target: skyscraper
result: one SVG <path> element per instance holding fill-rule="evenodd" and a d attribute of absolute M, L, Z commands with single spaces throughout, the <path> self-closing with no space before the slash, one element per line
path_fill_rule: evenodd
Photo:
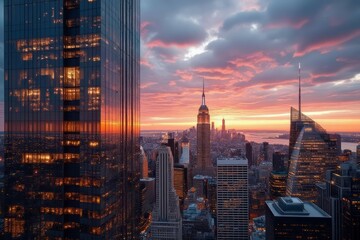
<path fill-rule="evenodd" d="M 181 209 L 182 209 L 184 201 L 185 198 L 188 190 L 188 165 L 186 164 L 177 163 L 179 164 L 174 164 L 174 178 L 173 176 L 174 183 L 174 187 L 178 196 L 180 201 L 180 205 Z"/>
<path fill-rule="evenodd" d="M 284 154 L 280 152 L 277 152 L 273 153 L 273 159 L 272 163 L 273 167 L 273 171 L 284 171 L 285 169 L 285 164 L 284 166 L 285 158 L 285 154 Z"/>
<path fill-rule="evenodd" d="M 76 1 L 72 0 L 50 1 L 15 1 L 5 0 L 5 139 L 6 163 L 5 172 L 5 239 L 32 239 L 138 239 L 138 226 L 139 215 L 136 208 L 139 203 L 139 81 L 140 28 L 139 11 L 139 1 L 118 1 L 112 0 Z"/>
<path fill-rule="evenodd" d="M 222 137 L 225 137 L 226 131 L 225 123 L 225 119 L 223 117 L 222 122 L 222 128 L 221 133 Z"/>
<path fill-rule="evenodd" d="M 337 147 L 336 140 L 333 140 L 321 126 L 305 115 L 301 113 L 301 117 L 303 126 L 298 135 L 290 160 L 290 165 L 287 182 L 287 189 L 286 191 L 288 196 L 298 197 L 306 201 L 316 202 L 317 197 L 317 192 L 315 184 L 320 181 L 324 181 L 326 170 L 335 169 L 338 163 L 337 158 Z M 292 109 L 292 117 L 300 114 L 294 109 Z"/>
<path fill-rule="evenodd" d="M 358 145 L 357 146 L 356 154 L 357 156 L 357 163 L 360 167 L 360 144 Z"/>
<path fill-rule="evenodd" d="M 222 239 L 226 240 L 231 239 L 248 239 L 248 221 L 249 217 L 248 202 L 248 178 L 247 174 L 248 170 L 248 163 L 246 158 L 229 158 L 227 159 L 218 159 L 217 162 L 217 239 L 221 240 Z"/>
<path fill-rule="evenodd" d="M 173 159 L 170 148 L 164 145 L 159 147 L 157 160 L 156 165 L 156 202 L 155 207 L 153 213 L 153 219 L 151 227 L 151 231 L 153 239 L 172 239 L 177 240 L 182 238 L 182 218 L 180 213 L 179 200 L 177 195 L 173 184 L 174 172 L 174 166 Z"/>
<path fill-rule="evenodd" d="M 247 142 L 245 146 L 246 152 L 246 157 L 248 160 L 248 165 L 250 168 L 253 164 L 253 150 L 252 146 L 250 142 Z"/>
<path fill-rule="evenodd" d="M 276 199 L 274 198 L 282 197 L 286 196 L 286 184 L 288 173 L 285 171 L 272 171 L 269 178 L 269 190 L 271 199 Z"/>
<path fill-rule="evenodd" d="M 190 162 L 190 143 L 188 139 L 184 136 L 181 141 L 181 155 L 179 163 L 182 164 L 189 164 Z"/>
<path fill-rule="evenodd" d="M 325 182 L 317 184 L 318 190 L 318 200 L 316 204 L 330 215 L 332 216 L 332 240 L 349 239 L 359 239 L 360 235 L 358 230 L 360 226 L 360 168 L 354 163 L 351 162 L 341 163 L 337 170 L 327 171 Z"/>
<path fill-rule="evenodd" d="M 331 239 L 331 216 L 312 203 L 302 201 L 298 198 L 286 197 L 282 197 L 274 201 L 266 201 L 266 240 L 295 239 L 315 239 L 320 240 Z"/>
<path fill-rule="evenodd" d="M 202 103 L 199 109 L 197 120 L 197 156 L 196 165 L 192 175 L 198 175 L 196 174 L 214 176 L 215 172 L 211 159 L 210 154 L 210 119 L 209 110 L 205 103 L 204 82 L 203 84 Z"/>

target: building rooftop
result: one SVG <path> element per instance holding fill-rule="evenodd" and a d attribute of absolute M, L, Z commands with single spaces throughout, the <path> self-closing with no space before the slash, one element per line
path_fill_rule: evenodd
<path fill-rule="evenodd" d="M 209 179 L 213 178 L 211 176 L 203 175 L 196 175 L 192 178 L 196 180 L 202 180 Z"/>
<path fill-rule="evenodd" d="M 265 202 L 274 216 L 279 217 L 283 217 L 310 218 L 314 217 L 321 218 L 331 218 L 330 216 L 314 204 L 310 202 L 302 202 L 299 198 L 293 197 L 281 197 L 274 201 L 267 201 Z"/>
<path fill-rule="evenodd" d="M 235 165 L 248 165 L 248 161 L 247 158 L 242 156 L 243 157 L 229 158 L 218 158 L 217 161 L 217 166 Z"/>
<path fill-rule="evenodd" d="M 149 178 L 144 178 L 140 179 L 140 181 L 145 182 L 155 181 L 155 178 L 147 177 Z"/>

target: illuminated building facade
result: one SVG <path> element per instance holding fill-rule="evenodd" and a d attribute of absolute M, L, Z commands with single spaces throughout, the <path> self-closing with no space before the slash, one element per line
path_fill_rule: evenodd
<path fill-rule="evenodd" d="M 358 145 L 357 146 L 356 152 L 357 158 L 357 163 L 360 167 L 360 144 Z"/>
<path fill-rule="evenodd" d="M 202 103 L 199 109 L 197 120 L 197 157 L 195 169 L 192 172 L 193 176 L 198 175 L 202 175 L 215 176 L 215 171 L 211 160 L 210 151 L 210 119 L 209 110 L 205 102 L 205 98 L 204 87 L 203 85 Z"/>
<path fill-rule="evenodd" d="M 5 239 L 138 239 L 138 226 L 139 218 L 136 208 L 140 203 L 139 184 L 139 77 L 140 36 L 139 1 L 94 0 L 90 1 L 68 0 L 19 1 L 5 0 L 5 109 L 5 204 L 4 223 Z"/>
<path fill-rule="evenodd" d="M 248 197 L 248 162 L 246 158 L 229 158 L 225 159 L 218 159 L 217 162 L 217 240 L 240 239 L 248 239 L 248 227 L 249 215 L 248 204 L 249 206 Z"/>
<path fill-rule="evenodd" d="M 286 187 L 287 177 L 288 173 L 285 171 L 272 171 L 270 175 L 269 180 L 270 198 L 273 199 L 286 196 Z"/>
<path fill-rule="evenodd" d="M 180 213 L 179 200 L 175 189 L 173 184 L 174 172 L 174 162 L 171 151 L 170 147 L 163 145 L 158 149 L 158 155 L 156 163 L 156 201 L 152 219 L 151 230 L 152 238 L 157 240 L 162 239 L 171 240 L 169 239 L 177 240 L 182 238 L 182 218 Z"/>
<path fill-rule="evenodd" d="M 206 197 L 208 201 L 208 203 L 210 207 L 210 212 L 213 218 L 216 218 L 217 213 L 216 209 L 217 203 L 217 180 L 214 178 L 212 178 L 208 180 L 208 185 L 206 195 L 207 193 Z"/>
<path fill-rule="evenodd" d="M 355 163 L 347 162 L 348 163 L 343 163 L 335 170 L 327 172 L 325 182 L 317 183 L 318 193 L 317 205 L 322 209 L 332 216 L 332 240 L 349 239 L 360 239 L 360 234 L 359 230 L 360 226 L 360 168 Z"/>
<path fill-rule="evenodd" d="M 179 198 L 181 209 L 182 207 L 187 193 L 188 187 L 188 169 L 187 165 L 181 164 L 175 164 L 174 167 L 174 187 Z"/>
<path fill-rule="evenodd" d="M 277 200 L 271 201 L 266 201 L 266 213 L 265 217 L 266 219 L 265 223 L 266 227 L 266 240 L 297 239 L 309 239 L 322 240 L 331 239 L 331 216 L 319 208 L 315 204 L 308 202 L 302 202 L 299 198 L 287 197 L 282 197 Z"/>
<path fill-rule="evenodd" d="M 302 113 L 301 117 L 303 126 L 299 133 L 291 155 L 289 173 L 288 171 L 287 187 L 286 192 L 288 196 L 298 197 L 306 201 L 316 202 L 317 197 L 316 182 L 324 181 L 326 170 L 335 169 L 338 163 L 337 155 L 338 151 L 337 146 L 337 142 L 331 138 L 321 126 Z M 293 108 L 291 118 L 299 117 L 294 113 L 297 113 Z"/>

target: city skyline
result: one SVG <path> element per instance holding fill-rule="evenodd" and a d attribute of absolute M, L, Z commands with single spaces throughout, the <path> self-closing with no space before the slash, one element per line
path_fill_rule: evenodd
<path fill-rule="evenodd" d="M 206 84 L 208 105 L 216 128 L 221 129 L 221 120 L 225 118 L 228 128 L 248 130 L 288 130 L 289 110 L 291 106 L 297 106 L 297 72 L 298 62 L 302 63 L 303 103 L 303 112 L 321 124 L 330 132 L 360 131 L 358 124 L 360 120 L 360 77 L 359 58 L 356 54 L 360 48 L 359 31 L 356 24 L 360 19 L 360 14 L 355 10 L 358 3 L 354 1 L 329 2 L 325 1 L 286 1 L 268 2 L 259 0 L 237 1 L 233 0 L 221 1 L 181 1 L 148 0 L 141 2 L 141 72 L 141 130 L 162 130 L 185 129 L 196 125 L 196 117 L 194 117 L 201 94 L 203 76 Z M 3 128 L 3 87 L 0 87 L 0 132 Z M 1 55 L 0 62 L 0 81 L 3 86 L 3 60 Z M 3 0 L 1 1 L 0 30 L 3 31 Z M 0 52 L 3 53 L 3 36 L 0 36 Z"/>
<path fill-rule="evenodd" d="M 221 130 L 221 118 L 225 118 L 228 128 L 245 129 L 267 129 L 288 130 L 289 110 L 291 106 L 297 107 L 297 96 L 298 62 L 302 64 L 303 112 L 322 124 L 329 131 L 360 131 L 356 124 L 360 118 L 360 80 L 359 57 L 354 53 L 360 50 L 359 30 L 356 26 L 360 18 L 360 14 L 354 10 L 359 3 L 352 1 L 331 2 L 325 1 L 259 1 L 255 0 L 243 1 L 154 1 L 142 1 L 142 56 L 141 113 L 142 129 L 185 129 L 196 125 L 194 114 L 201 95 L 202 78 L 205 77 L 207 103 L 216 127 Z"/>

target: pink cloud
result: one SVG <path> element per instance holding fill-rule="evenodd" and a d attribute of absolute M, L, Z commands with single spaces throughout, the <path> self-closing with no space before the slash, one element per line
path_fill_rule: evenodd
<path fill-rule="evenodd" d="M 143 58 L 140 59 L 140 64 L 143 66 L 145 66 L 149 68 L 153 68 L 153 64 L 152 64 L 147 60 L 149 59 Z"/>
<path fill-rule="evenodd" d="M 186 42 L 182 43 L 172 42 L 165 42 L 161 40 L 152 40 L 148 42 L 147 41 L 146 46 L 149 48 L 161 47 L 164 48 L 174 47 L 181 48 L 187 48 L 192 46 L 196 43 L 192 42 Z"/>
<path fill-rule="evenodd" d="M 331 50 L 331 48 L 335 47 L 342 44 L 343 43 L 348 41 L 355 37 L 359 36 L 360 34 L 360 29 L 342 36 L 338 36 L 338 37 L 321 42 L 315 43 L 309 46 L 302 50 L 299 50 L 294 53 L 294 57 L 299 57 L 303 56 L 308 53 L 318 50 L 322 52 L 326 52 Z M 298 50 L 300 47 L 298 44 L 297 46 Z"/>
<path fill-rule="evenodd" d="M 198 67 L 200 68 L 195 68 L 194 71 L 198 73 L 218 73 L 226 75 L 229 74 L 233 74 L 234 72 L 234 70 L 229 67 L 221 68 L 212 68 Z"/>
<path fill-rule="evenodd" d="M 187 81 L 191 81 L 193 77 L 192 73 L 187 71 L 180 70 L 176 70 L 176 73 L 173 75 L 180 77 L 182 80 Z"/>

